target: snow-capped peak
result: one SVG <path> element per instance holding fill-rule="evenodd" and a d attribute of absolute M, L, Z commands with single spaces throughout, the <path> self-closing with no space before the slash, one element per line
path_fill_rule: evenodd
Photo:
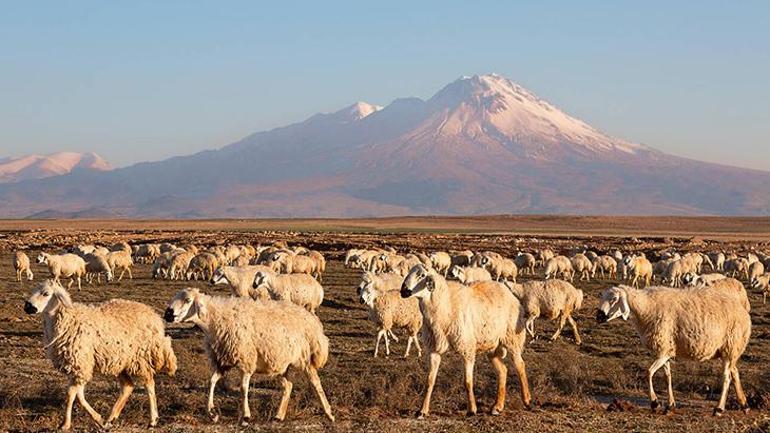
<path fill-rule="evenodd" d="M 360 120 L 382 109 L 383 107 L 365 102 L 359 101 L 332 114 L 337 120 L 344 123 L 355 122 Z"/>
<path fill-rule="evenodd" d="M 43 156 L 34 154 L 13 158 L 0 159 L 0 183 L 13 182 L 28 179 L 36 179 L 65 174 L 77 169 L 97 171 L 105 171 L 113 169 L 109 163 L 95 153 L 60 152 Z"/>

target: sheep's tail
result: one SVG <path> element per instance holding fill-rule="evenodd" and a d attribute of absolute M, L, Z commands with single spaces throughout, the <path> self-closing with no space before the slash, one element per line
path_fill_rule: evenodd
<path fill-rule="evenodd" d="M 584 292 L 578 288 L 577 293 L 577 298 L 575 304 L 574 310 L 577 311 L 581 309 L 584 298 Z"/>
<path fill-rule="evenodd" d="M 327 364 L 329 353 L 329 339 L 323 332 L 322 328 L 320 328 L 315 338 L 311 338 L 310 345 L 311 352 L 310 357 L 310 364 L 317 369 L 323 368 Z"/>
<path fill-rule="evenodd" d="M 155 368 L 156 372 L 165 372 L 170 376 L 174 376 L 177 370 L 177 359 L 172 346 L 170 336 L 165 336 L 162 341 L 159 353 L 156 354 L 155 359 Z"/>

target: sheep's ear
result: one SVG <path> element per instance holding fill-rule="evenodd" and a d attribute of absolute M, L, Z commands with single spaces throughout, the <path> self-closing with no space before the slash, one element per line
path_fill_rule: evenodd
<path fill-rule="evenodd" d="M 630 306 L 629 306 L 626 294 L 624 290 L 620 298 L 620 303 L 619 310 L 621 314 L 622 319 L 624 320 L 628 320 L 630 316 Z"/>
<path fill-rule="evenodd" d="M 435 285 L 435 280 L 433 275 L 429 275 L 426 280 L 426 281 L 425 285 L 427 290 L 430 292 L 434 291 L 436 284 Z"/>

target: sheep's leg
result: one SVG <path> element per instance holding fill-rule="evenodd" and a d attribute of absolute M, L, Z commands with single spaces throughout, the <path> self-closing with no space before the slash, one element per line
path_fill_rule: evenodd
<path fill-rule="evenodd" d="M 127 271 L 129 275 L 130 280 L 132 280 L 133 279 L 132 272 L 130 268 L 127 268 Z"/>
<path fill-rule="evenodd" d="M 97 424 L 101 427 L 103 427 L 103 420 L 101 416 L 96 412 L 86 400 L 84 394 L 84 384 L 79 384 L 77 387 L 77 396 L 78 400 L 81 405 Z"/>
<path fill-rule="evenodd" d="M 118 281 L 122 281 L 122 279 L 125 273 L 126 269 L 124 268 L 122 268 L 121 271 L 121 273 L 118 279 Z"/>
<path fill-rule="evenodd" d="M 523 403 L 526 408 L 531 408 L 531 397 L 525 364 L 523 358 L 521 357 L 521 353 L 514 353 L 512 357 L 513 362 L 520 382 L 521 391 L 521 396 Z"/>
<path fill-rule="evenodd" d="M 744 412 L 748 413 L 749 408 L 748 408 L 746 396 L 741 383 L 739 374 L 737 366 L 734 360 L 731 364 L 731 371 L 732 379 L 735 385 L 737 397 L 739 404 L 744 411 Z"/>
<path fill-rule="evenodd" d="M 407 341 L 407 345 L 406 350 L 404 356 L 404 358 L 407 358 L 409 354 L 411 347 L 413 339 L 413 336 L 409 336 Z"/>
<path fill-rule="evenodd" d="M 389 356 L 390 354 L 389 341 L 388 330 L 385 330 L 384 338 L 385 340 L 386 356 Z"/>
<path fill-rule="evenodd" d="M 664 372 L 666 376 L 667 380 L 668 403 L 668 407 L 666 409 L 667 412 L 673 410 L 676 406 L 673 390 L 672 381 L 671 364 L 669 359 L 664 365 Z"/>
<path fill-rule="evenodd" d="M 422 355 L 422 350 L 421 345 L 419 341 L 419 339 L 417 335 L 414 335 L 413 338 L 415 347 L 416 347 L 418 353 L 418 357 L 421 357 Z"/>
<path fill-rule="evenodd" d="M 567 314 L 566 316 L 565 312 L 561 312 L 560 316 L 559 317 L 559 325 L 557 329 L 550 339 L 553 341 L 557 340 L 560 336 L 563 328 L 566 323 L 567 319 Z"/>
<path fill-rule="evenodd" d="M 275 419 L 282 422 L 285 418 L 293 386 L 292 382 L 289 381 L 285 375 L 281 377 L 281 383 L 283 388 L 283 392 L 279 406 L 277 414 L 275 415 Z"/>
<path fill-rule="evenodd" d="M 494 353 L 490 353 L 488 356 L 497 375 L 497 395 L 495 404 L 491 411 L 491 415 L 500 415 L 504 408 L 506 393 L 507 372 L 507 368 L 501 357 Z"/>
<path fill-rule="evenodd" d="M 653 383 L 653 378 L 655 373 L 668 362 L 669 358 L 664 356 L 655 360 L 648 370 L 648 376 L 649 394 L 651 403 L 651 408 L 653 411 L 656 410 L 659 405 L 656 393 L 655 394 Z"/>
<path fill-rule="evenodd" d="M 724 412 L 728 393 L 731 380 L 731 364 L 729 360 L 725 360 L 723 370 L 723 384 L 719 401 L 717 406 L 714 410 L 713 414 L 716 416 L 720 416 Z"/>
<path fill-rule="evenodd" d="M 427 387 L 421 410 L 418 414 L 418 418 L 422 418 L 428 416 L 430 409 L 430 402 L 435 384 L 436 379 L 441 361 L 441 354 L 433 352 L 429 356 L 429 370 Z"/>
<path fill-rule="evenodd" d="M 121 393 L 118 399 L 114 405 L 110 415 L 106 422 L 105 427 L 109 427 L 110 424 L 119 417 L 128 399 L 132 393 L 134 389 L 134 385 L 130 378 L 124 375 L 120 375 L 118 378 L 122 387 Z"/>
<path fill-rule="evenodd" d="M 60 426 L 60 430 L 71 430 L 72 421 L 72 412 L 75 399 L 77 397 L 77 393 L 78 385 L 71 383 L 68 388 L 67 393 L 65 408 L 65 418 L 63 422 Z"/>
<path fill-rule="evenodd" d="M 469 416 L 476 415 L 477 411 L 477 407 L 476 402 L 474 391 L 474 373 L 475 359 L 472 357 L 468 357 L 470 358 L 464 359 L 465 377 L 465 384 L 468 402 L 468 409 L 467 413 Z"/>
<path fill-rule="evenodd" d="M 393 333 L 391 329 L 388 329 L 388 334 L 395 342 L 399 342 L 399 340 L 397 336 Z"/>
<path fill-rule="evenodd" d="M 763 293 L 763 305 L 767 304 L 766 303 L 767 295 L 767 291 L 766 291 L 764 292 Z"/>
<path fill-rule="evenodd" d="M 150 377 L 147 381 L 146 386 L 150 408 L 150 420 L 149 427 L 153 427 L 157 426 L 158 421 L 159 417 L 157 406 L 157 400 L 155 386 L 154 378 Z"/>
<path fill-rule="evenodd" d="M 216 385 L 222 376 L 222 374 L 218 371 L 213 371 L 210 380 L 209 394 L 208 396 L 207 409 L 209 416 L 212 420 L 215 424 L 219 419 L 219 415 L 215 413 L 214 397 L 214 393 Z"/>
<path fill-rule="evenodd" d="M 78 288 L 79 292 L 82 288 L 81 281 L 81 277 L 79 276 L 77 276 L 77 280 Z"/>
<path fill-rule="evenodd" d="M 580 337 L 576 321 L 574 319 L 571 315 L 571 314 L 567 316 L 568 323 L 569 321 L 571 328 L 572 326 L 573 334 L 574 338 L 577 345 L 581 345 L 582 343 L 581 337 Z"/>
<path fill-rule="evenodd" d="M 248 397 L 250 384 L 250 380 L 252 375 L 243 371 L 241 384 L 242 400 L 242 420 L 241 425 L 244 427 L 248 426 L 250 421 L 251 416 Z"/>
<path fill-rule="evenodd" d="M 382 329 L 378 332 L 377 336 L 374 354 L 375 359 L 378 355 L 379 345 L 382 338 L 384 335 L 387 339 L 386 334 L 386 330 Z"/>
<path fill-rule="evenodd" d="M 336 420 L 332 414 L 331 409 L 322 386 L 321 382 L 316 369 L 312 366 L 308 366 L 306 372 L 309 380 L 313 386 L 318 396 L 326 416 L 330 421 L 334 422 Z"/>

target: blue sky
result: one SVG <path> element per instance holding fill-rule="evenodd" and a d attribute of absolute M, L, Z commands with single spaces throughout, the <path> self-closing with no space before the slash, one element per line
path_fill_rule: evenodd
<path fill-rule="evenodd" d="M 397 97 L 414 96 L 426 98 L 458 76 L 496 71 L 521 84 L 562 109 L 613 135 L 683 156 L 770 170 L 770 2 L 611 2 L 599 1 L 467 2 L 433 1 L 387 2 L 212 2 L 182 1 L 72 2 L 1 2 L 0 17 L 0 156 L 15 156 L 31 152 L 46 153 L 63 150 L 96 151 L 118 166 L 223 146 L 250 133 L 304 119 L 316 112 L 335 110 L 359 100 L 385 105 Z"/>

